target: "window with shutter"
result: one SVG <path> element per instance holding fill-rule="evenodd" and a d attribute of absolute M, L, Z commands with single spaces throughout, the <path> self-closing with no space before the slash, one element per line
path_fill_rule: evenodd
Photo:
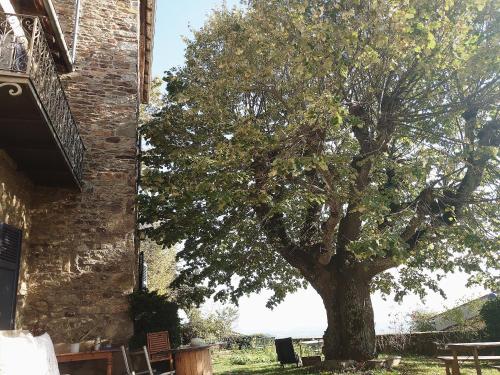
<path fill-rule="evenodd" d="M 6 224 L 0 223 L 0 330 L 14 329 L 17 288 L 19 273 L 22 232 L 21 230 Z"/>

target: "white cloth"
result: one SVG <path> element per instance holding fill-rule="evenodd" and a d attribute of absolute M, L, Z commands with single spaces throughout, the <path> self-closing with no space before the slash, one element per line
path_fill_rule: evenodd
<path fill-rule="evenodd" d="M 46 375 L 60 375 L 58 365 L 57 358 L 54 350 L 54 346 L 52 341 L 49 335 L 46 333 L 42 335 L 34 337 L 35 342 L 38 348 L 41 352 L 42 360 L 47 364 L 48 370 Z"/>
<path fill-rule="evenodd" d="M 29 333 L 18 331 L 0 331 L 0 375 L 60 375 L 52 342 L 49 335 L 45 334 L 38 337 L 34 337 Z"/>

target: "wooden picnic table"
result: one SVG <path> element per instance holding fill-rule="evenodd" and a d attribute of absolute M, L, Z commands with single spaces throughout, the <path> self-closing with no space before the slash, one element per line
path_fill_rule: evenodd
<path fill-rule="evenodd" d="M 451 359 L 452 375 L 460 375 L 459 362 L 461 360 L 470 360 L 470 357 L 464 356 L 459 356 L 458 352 L 465 352 L 469 351 L 472 355 L 476 370 L 477 375 L 482 375 L 480 364 L 480 360 L 500 360 L 500 356 L 479 356 L 479 350 L 483 349 L 494 348 L 500 348 L 500 342 L 478 342 L 476 343 L 450 343 L 446 345 L 447 349 L 451 350 L 453 359 Z M 446 361 L 447 357 L 438 357 L 438 358 Z M 448 374 L 448 364 L 446 368 Z"/>

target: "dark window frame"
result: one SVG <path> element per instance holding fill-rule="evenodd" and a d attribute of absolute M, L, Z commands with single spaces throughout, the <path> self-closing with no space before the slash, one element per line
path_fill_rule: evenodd
<path fill-rule="evenodd" d="M 0 247 L 4 246 L 3 242 L 7 234 L 17 236 L 17 243 L 15 243 L 16 248 L 14 250 L 16 257 L 15 262 L 10 262 L 4 259 L 3 261 L 0 257 L 0 267 L 5 269 L 14 271 L 14 282 L 13 295 L 11 300 L 12 302 L 12 307 L 11 316 L 10 329 L 15 329 L 15 323 L 16 317 L 19 281 L 21 262 L 22 243 L 23 233 L 21 229 L 5 223 L 0 223 Z"/>

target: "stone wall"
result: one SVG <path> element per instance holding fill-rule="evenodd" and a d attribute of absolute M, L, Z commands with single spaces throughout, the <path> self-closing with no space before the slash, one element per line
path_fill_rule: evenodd
<path fill-rule="evenodd" d="M 30 180 L 21 173 L 16 171 L 17 167 L 14 162 L 4 151 L 0 150 L 0 222 L 8 224 L 22 230 L 23 235 L 21 255 L 21 268 L 19 278 L 19 283 L 17 301 L 18 306 L 22 309 L 25 304 L 28 290 L 27 286 L 28 282 L 27 263 L 28 255 L 30 250 L 31 228 L 31 214 L 30 209 L 33 192 L 33 186 Z M 15 320 L 18 321 L 18 315 Z"/>
<path fill-rule="evenodd" d="M 433 356 L 441 354 L 444 344 L 454 342 L 475 342 L 479 341 L 483 338 L 481 333 L 476 331 L 433 331 L 431 332 L 419 332 L 395 334 L 391 334 L 377 335 L 376 340 L 377 348 L 377 352 L 382 353 L 407 354 Z"/>
<path fill-rule="evenodd" d="M 31 244 L 26 271 L 29 275 L 29 292 L 25 306 L 18 309 L 23 328 L 40 326 L 48 331 L 56 342 L 76 341 L 68 332 L 78 335 L 92 329 L 91 337 L 98 336 L 111 339 L 114 344 L 125 343 L 132 333 L 132 325 L 128 316 L 127 295 L 134 289 L 136 278 L 136 250 L 134 245 L 136 222 L 136 132 L 138 120 L 138 47 L 139 3 L 132 0 L 83 0 L 82 5 L 75 71 L 62 77 L 69 102 L 87 150 L 84 168 L 83 191 L 37 187 L 32 198 L 32 219 Z M 66 35 L 71 35 L 74 0 L 55 0 L 54 5 L 59 14 L 61 26 Z"/>

